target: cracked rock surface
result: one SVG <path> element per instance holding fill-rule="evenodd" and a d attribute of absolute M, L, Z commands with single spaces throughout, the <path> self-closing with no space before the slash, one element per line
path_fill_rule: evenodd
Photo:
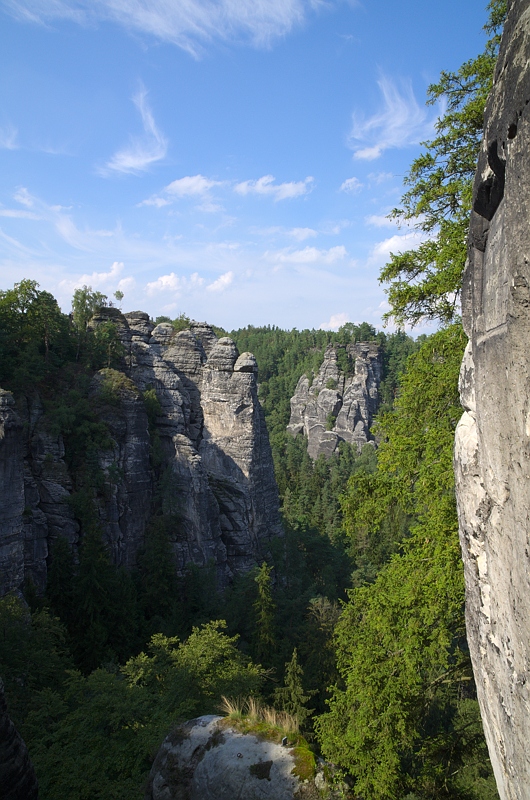
<path fill-rule="evenodd" d="M 530 776 L 530 511 L 530 163 L 528 156 L 530 129 L 530 0 L 511 0 L 497 64 L 493 89 L 487 105 L 484 138 L 474 185 L 474 199 L 469 238 L 469 257 L 464 278 L 463 319 L 469 341 L 462 366 L 460 387 L 464 414 L 456 430 L 455 468 L 461 542 L 466 578 L 466 621 L 469 644 L 485 732 L 501 800 L 522 800 L 529 796 Z"/>
<path fill-rule="evenodd" d="M 356 343 L 343 347 L 328 344 L 323 362 L 312 383 L 307 375 L 302 375 L 298 382 L 294 395 L 291 399 L 291 416 L 287 430 L 294 436 L 301 433 L 308 437 L 308 452 L 313 460 L 322 454 L 328 458 L 336 451 L 341 441 L 356 445 L 359 451 L 368 442 L 374 439 L 370 429 L 380 401 L 379 394 L 382 372 L 381 354 L 375 343 Z M 347 358 L 342 360 L 349 365 L 348 375 L 339 367 L 338 352 L 344 350 Z"/>

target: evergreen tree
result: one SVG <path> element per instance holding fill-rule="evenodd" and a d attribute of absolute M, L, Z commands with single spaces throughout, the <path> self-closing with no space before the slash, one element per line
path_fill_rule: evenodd
<path fill-rule="evenodd" d="M 309 716 L 313 713 L 314 709 L 308 709 L 307 704 L 315 692 L 305 693 L 303 686 L 303 679 L 304 673 L 302 668 L 298 662 L 297 650 L 295 646 L 292 655 L 291 660 L 285 664 L 285 670 L 284 685 L 276 689 L 274 695 L 275 703 L 283 710 L 295 717 L 298 721 L 299 725 L 303 728 Z"/>
<path fill-rule="evenodd" d="M 276 607 L 272 595 L 272 581 L 271 577 L 272 567 L 263 562 L 255 577 L 255 581 L 257 585 L 257 597 L 253 606 L 255 614 L 256 626 L 254 640 L 254 653 L 256 660 L 260 662 L 269 663 L 276 642 L 275 617 Z"/>

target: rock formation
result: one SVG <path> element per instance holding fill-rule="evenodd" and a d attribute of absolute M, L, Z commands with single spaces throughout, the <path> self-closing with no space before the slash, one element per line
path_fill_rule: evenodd
<path fill-rule="evenodd" d="M 37 780 L 24 742 L 20 736 L 9 716 L 4 694 L 3 681 L 0 678 L 0 795 L 3 800 L 37 800 L 38 796 Z"/>
<path fill-rule="evenodd" d="M 493 89 L 487 105 L 484 138 L 475 180 L 474 201 L 469 240 L 469 258 L 464 280 L 463 319 L 469 341 L 461 371 L 461 397 L 465 412 L 456 430 L 455 465 L 461 541 L 466 576 L 466 619 L 469 643 L 487 742 L 501 800 L 524 800 L 530 793 L 530 588 L 530 167 L 528 156 L 530 131 L 530 0 L 511 0 L 496 70 Z"/>
<path fill-rule="evenodd" d="M 218 716 L 203 716 L 183 724 L 165 739 L 153 764 L 144 800 L 234 800 L 238 798 L 245 800 L 314 800 L 333 796 L 320 771 L 313 778 L 302 781 L 296 775 L 296 751 L 288 746 L 283 746 L 251 734 L 241 734 Z"/>
<path fill-rule="evenodd" d="M 365 444 L 373 439 L 370 429 L 379 404 L 379 388 L 382 370 L 379 347 L 373 343 L 356 343 L 347 346 L 327 345 L 323 362 L 312 383 L 307 375 L 302 375 L 298 382 L 291 404 L 291 416 L 287 430 L 294 436 L 301 433 L 308 437 L 308 453 L 314 460 L 323 453 L 327 458 L 336 451 L 341 440 L 357 445 L 358 451 Z M 338 353 L 343 350 L 343 362 L 349 366 L 346 372 L 339 367 Z"/>
<path fill-rule="evenodd" d="M 121 370 L 103 369 L 93 376 L 88 399 L 108 433 L 108 444 L 86 454 L 102 483 L 96 497 L 97 515 L 115 564 L 133 567 L 155 502 L 172 521 L 170 537 L 179 574 L 190 564 L 215 564 L 219 585 L 224 587 L 234 573 L 248 570 L 266 556 L 270 538 L 282 534 L 278 498 L 267 431 L 257 396 L 257 365 L 252 353 L 239 354 L 230 338 L 217 339 L 210 325 L 192 322 L 189 330 L 175 332 L 170 324 L 154 325 L 143 311 L 123 314 L 112 308 L 104 309 L 91 321 L 92 329 L 110 320 L 116 325 L 125 353 Z M 15 400 L 9 392 L 0 392 L 0 595 L 22 587 L 28 576 L 40 591 L 45 587 L 49 546 L 59 535 L 67 538 L 75 553 L 82 533 L 70 500 L 74 484 L 65 462 L 64 442 L 54 430 L 37 394 Z M 145 399 L 149 394 L 156 407 L 155 418 L 149 421 Z"/>

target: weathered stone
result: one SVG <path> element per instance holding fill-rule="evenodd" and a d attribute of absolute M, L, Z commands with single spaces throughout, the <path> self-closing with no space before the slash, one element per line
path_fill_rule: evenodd
<path fill-rule="evenodd" d="M 334 796 L 320 771 L 312 780 L 300 781 L 294 772 L 296 765 L 294 751 L 290 746 L 283 746 L 251 734 L 241 734 L 220 717 L 212 716 L 203 716 L 181 725 L 166 738 L 159 751 L 152 767 L 144 800 L 257 800 L 289 800 L 293 798 L 308 800 Z"/>
<path fill-rule="evenodd" d="M 487 106 L 484 139 L 475 180 L 474 205 L 470 227 L 468 263 L 464 277 L 463 322 L 470 340 L 461 371 L 461 396 L 465 411 L 456 431 L 455 468 L 461 541 L 466 579 L 466 625 L 485 733 L 501 800 L 524 800 L 530 788 L 530 713 L 530 346 L 530 168 L 528 158 L 530 135 L 530 0 L 511 0 L 496 69 L 494 84 Z"/>
<path fill-rule="evenodd" d="M 27 751 L 26 745 L 10 719 L 5 699 L 3 682 L 0 678 L 0 795 L 3 800 L 38 800 L 38 789 L 36 776 Z"/>
<path fill-rule="evenodd" d="M 306 375 L 301 375 L 291 402 L 291 416 L 287 430 L 294 436 L 302 433 L 308 437 L 308 453 L 314 460 L 323 453 L 327 459 L 336 451 L 341 440 L 356 445 L 359 451 L 368 442 L 374 442 L 370 429 L 380 401 L 378 392 L 382 370 L 379 347 L 372 343 L 356 343 L 345 348 L 348 358 L 354 367 L 354 374 L 346 375 L 340 370 L 337 359 L 338 346 L 330 345 L 326 349 L 323 362 L 312 383 Z"/>
<path fill-rule="evenodd" d="M 127 321 L 132 338 L 138 338 L 145 342 L 148 342 L 155 327 L 154 323 L 151 322 L 149 316 L 146 312 L 138 311 L 133 311 L 123 315 Z"/>
<path fill-rule="evenodd" d="M 157 483 L 157 507 L 172 518 L 170 537 L 178 573 L 183 574 L 190 563 L 205 566 L 214 562 L 219 586 L 225 587 L 235 573 L 246 571 L 267 556 L 271 538 L 282 535 L 278 497 L 268 436 L 257 394 L 257 376 L 254 356 L 248 353 L 239 358 L 235 344 L 228 338 L 217 339 L 212 329 L 204 323 L 192 323 L 190 330 L 176 332 L 167 322 L 154 327 L 146 313 L 134 312 L 124 315 L 116 309 L 101 309 L 92 321 L 92 328 L 110 320 L 116 324 L 125 352 L 121 371 L 104 369 L 94 375 L 89 400 L 99 420 L 106 424 L 109 444 L 94 454 L 93 469 L 98 469 L 103 482 L 96 499 L 98 517 L 114 563 L 131 568 L 144 541 Z M 50 432 L 47 416 L 37 395 L 20 399 L 16 411 L 10 393 L 0 393 L 0 487 L 4 489 L 0 495 L 0 593 L 21 588 L 29 577 L 41 592 L 45 586 L 50 546 L 59 535 L 67 539 L 76 557 L 80 533 L 70 500 L 74 485 L 64 460 L 64 445 L 60 436 Z M 142 393 L 155 391 L 161 412 L 149 423 Z M 149 456 L 156 448 L 156 466 Z"/>
<path fill-rule="evenodd" d="M 14 399 L 10 393 L 0 389 L 0 577 L 1 594 L 17 589 L 24 580 L 24 519 L 23 514 L 25 506 L 24 493 L 24 473 L 22 439 L 22 423 L 14 408 Z"/>

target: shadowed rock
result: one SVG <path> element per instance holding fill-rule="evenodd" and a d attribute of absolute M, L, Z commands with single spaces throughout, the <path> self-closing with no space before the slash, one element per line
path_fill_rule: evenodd
<path fill-rule="evenodd" d="M 379 390 L 382 368 L 379 347 L 372 343 L 356 343 L 343 349 L 331 344 L 326 349 L 323 362 L 312 383 L 306 375 L 301 376 L 291 401 L 291 415 L 287 431 L 294 436 L 301 433 L 308 437 L 308 454 L 314 459 L 323 454 L 328 458 L 336 451 L 341 440 L 356 445 L 359 451 L 367 442 L 374 441 L 370 429 L 379 405 Z M 338 353 L 340 349 L 344 350 L 350 367 L 349 374 L 344 374 L 338 364 Z"/>
<path fill-rule="evenodd" d="M 0 797 L 4 800 L 38 800 L 38 794 L 37 780 L 24 742 L 20 736 L 9 716 L 5 699 L 3 682 L 0 678 Z"/>
<path fill-rule="evenodd" d="M 497 62 L 493 89 L 486 108 L 484 139 L 476 175 L 469 241 L 469 258 L 464 277 L 463 308 L 464 327 L 470 339 L 462 365 L 460 385 L 464 413 L 456 432 L 455 467 L 460 533 L 466 580 L 466 619 L 468 638 L 486 738 L 501 800 L 524 800 L 530 792 L 530 755 L 527 747 L 530 736 L 530 283 L 530 71 L 530 0 L 512 0 Z"/>

